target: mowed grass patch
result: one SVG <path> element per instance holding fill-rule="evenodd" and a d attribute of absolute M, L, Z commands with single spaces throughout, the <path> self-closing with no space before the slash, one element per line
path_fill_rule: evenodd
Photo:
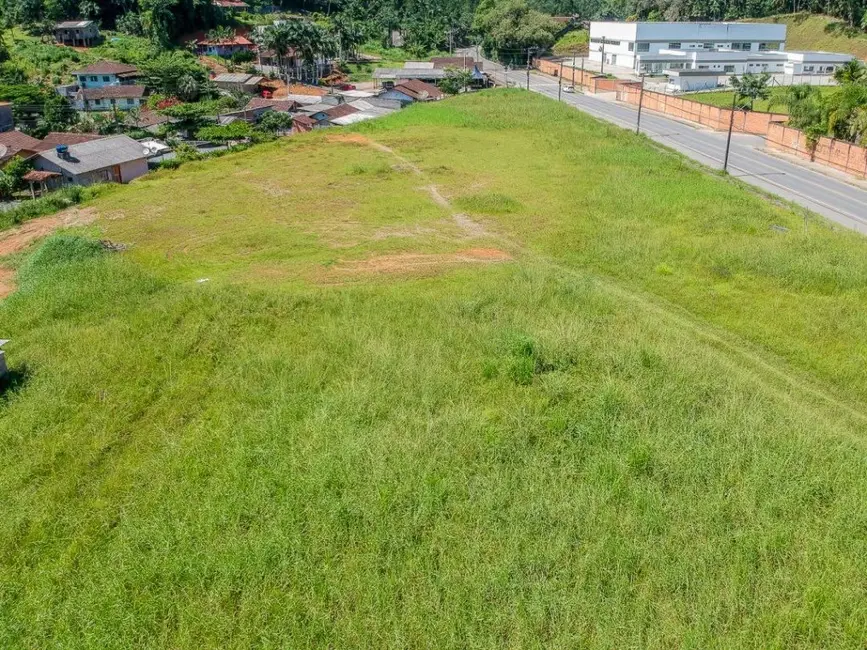
<path fill-rule="evenodd" d="M 20 264 L 19 290 L 0 305 L 15 382 L 0 394 L 0 646 L 7 647 L 756 647 L 860 647 L 867 627 L 863 578 L 867 565 L 863 382 L 846 386 L 827 371 L 838 358 L 859 354 L 852 335 L 813 337 L 789 321 L 808 313 L 815 329 L 854 323 L 861 290 L 860 239 L 813 224 L 804 236 L 799 216 L 628 135 L 523 92 L 495 92 L 414 108 L 357 130 L 351 139 L 322 133 L 159 174 L 97 200 L 100 236 L 132 245 L 118 254 L 63 233 Z M 509 252 L 506 260 L 445 265 L 431 273 L 368 273 L 349 283 L 322 283 L 321 272 L 400 255 L 447 256 L 490 247 Z M 485 235 L 460 225 L 459 212 L 485 227 Z"/>

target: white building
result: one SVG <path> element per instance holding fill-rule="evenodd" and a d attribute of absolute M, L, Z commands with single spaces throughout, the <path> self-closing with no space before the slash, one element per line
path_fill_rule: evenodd
<path fill-rule="evenodd" d="M 854 58 L 852 55 L 817 51 L 789 51 L 787 55 L 787 60 L 784 66 L 784 72 L 789 75 L 832 74 L 835 70 Z"/>
<path fill-rule="evenodd" d="M 656 55 L 664 51 L 713 52 L 720 50 L 728 50 L 736 52 L 759 52 L 780 51 L 785 50 L 786 28 L 784 24 L 761 23 L 631 22 L 594 22 L 590 24 L 589 56 L 591 60 L 638 70 L 638 60 L 645 55 Z"/>

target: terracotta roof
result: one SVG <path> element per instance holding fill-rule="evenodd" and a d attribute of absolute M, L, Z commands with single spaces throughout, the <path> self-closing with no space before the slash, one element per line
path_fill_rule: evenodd
<path fill-rule="evenodd" d="M 71 145 L 103 138 L 105 136 L 94 134 L 59 132 L 50 132 L 42 140 L 43 143 L 53 146 L 60 145 Z"/>
<path fill-rule="evenodd" d="M 10 149 L 33 151 L 34 152 L 44 150 L 54 145 L 46 144 L 39 140 L 21 132 L 14 130 L 0 133 L 0 144 Z"/>
<path fill-rule="evenodd" d="M 344 103 L 333 107 L 327 110 L 323 111 L 328 117 L 330 119 L 339 118 L 358 112 L 358 109 L 348 104 Z"/>
<path fill-rule="evenodd" d="M 431 100 L 442 99 L 445 95 L 440 89 L 433 85 L 416 79 L 407 79 L 396 85 L 395 84 L 394 89 L 406 94 L 414 99 L 429 99 Z"/>
<path fill-rule="evenodd" d="M 276 111 L 288 112 L 296 109 L 298 105 L 295 101 L 287 99 L 268 99 L 260 97 L 253 97 L 244 108 L 244 110 L 256 110 L 269 107 Z"/>
<path fill-rule="evenodd" d="M 137 66 L 109 61 L 101 61 L 90 65 L 80 70 L 72 72 L 73 75 L 92 74 L 102 74 L 127 75 L 138 71 Z"/>
<path fill-rule="evenodd" d="M 468 56 L 466 57 L 433 57 L 431 60 L 435 69 L 439 69 L 451 67 L 460 68 L 471 69 L 475 67 L 482 69 L 482 64 L 474 60 L 472 56 Z"/>
<path fill-rule="evenodd" d="M 132 85 L 118 85 L 116 86 L 106 86 L 99 88 L 85 88 L 80 90 L 79 93 L 85 100 L 129 98 L 142 98 L 146 93 L 146 89 L 144 86 Z"/>
<path fill-rule="evenodd" d="M 198 32 L 191 37 L 188 42 L 194 43 L 197 45 L 221 45 L 228 46 L 232 45 L 249 46 L 254 46 L 253 42 L 243 35 L 248 32 L 239 33 L 236 31 L 235 35 L 231 38 L 227 39 L 209 40 L 206 32 Z"/>
<path fill-rule="evenodd" d="M 293 116 L 293 124 L 304 126 L 313 126 L 317 124 L 317 122 L 308 116 L 302 115 Z"/>
<path fill-rule="evenodd" d="M 31 170 L 23 175 L 23 180 L 30 182 L 42 182 L 52 178 L 61 176 L 61 174 L 55 172 Z"/>
<path fill-rule="evenodd" d="M 166 116 L 147 109 L 142 109 L 139 114 L 138 118 L 134 120 L 135 125 L 141 128 L 145 128 L 165 123 L 171 120 Z"/>

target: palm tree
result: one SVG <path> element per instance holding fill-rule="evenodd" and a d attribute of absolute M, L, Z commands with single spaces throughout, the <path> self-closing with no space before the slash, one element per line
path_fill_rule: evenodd
<path fill-rule="evenodd" d="M 852 59 L 836 70 L 833 75 L 835 80 L 841 84 L 855 84 L 867 81 L 867 67 L 860 61 L 856 59 Z"/>
<path fill-rule="evenodd" d="M 278 68 L 284 72 L 284 62 L 285 58 L 293 46 L 293 33 L 288 23 L 279 23 L 267 27 L 261 31 L 257 38 L 260 46 L 273 52 L 277 58 Z"/>
<path fill-rule="evenodd" d="M 220 25 L 208 31 L 205 37 L 210 41 L 217 43 L 224 41 L 231 41 L 235 36 L 235 30 L 225 25 Z"/>

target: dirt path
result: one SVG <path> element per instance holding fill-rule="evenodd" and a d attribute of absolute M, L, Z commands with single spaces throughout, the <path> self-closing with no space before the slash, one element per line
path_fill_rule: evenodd
<path fill-rule="evenodd" d="M 70 208 L 55 215 L 51 215 L 34 219 L 26 222 L 22 225 L 7 231 L 0 232 L 0 299 L 10 295 L 15 288 L 14 280 L 15 274 L 13 270 L 2 267 L 3 258 L 19 252 L 25 249 L 37 240 L 49 235 L 59 228 L 83 225 L 90 223 L 95 220 L 97 213 L 93 208 Z"/>

